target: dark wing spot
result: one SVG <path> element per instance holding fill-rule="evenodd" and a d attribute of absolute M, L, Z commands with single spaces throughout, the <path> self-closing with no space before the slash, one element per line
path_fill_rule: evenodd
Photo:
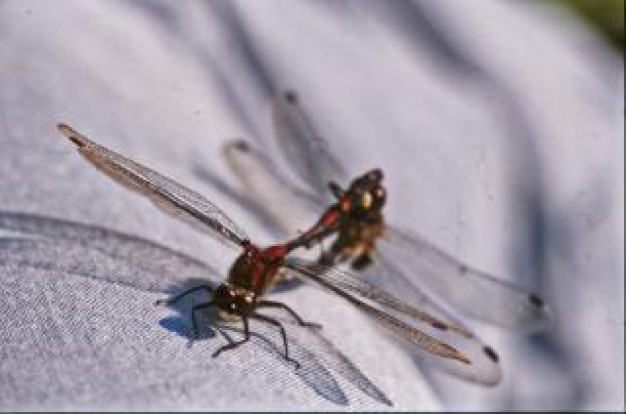
<path fill-rule="evenodd" d="M 492 348 L 488 346 L 484 346 L 483 348 L 483 352 L 494 362 L 496 363 L 499 362 L 499 358 L 496 352 Z"/>
<path fill-rule="evenodd" d="M 463 264 L 459 266 L 459 272 L 462 274 L 464 274 L 468 272 L 468 267 L 465 265 Z"/>
<path fill-rule="evenodd" d="M 81 141 L 75 137 L 69 137 L 69 138 L 73 143 L 79 147 L 84 147 L 84 142 Z"/>
<path fill-rule="evenodd" d="M 539 308 L 541 308 L 544 306 L 544 302 L 541 298 L 534 294 L 530 294 L 529 297 L 529 301 L 535 306 Z"/>
<path fill-rule="evenodd" d="M 433 321 L 431 324 L 434 328 L 445 331 L 448 330 L 448 326 L 445 324 L 439 321 Z"/>
<path fill-rule="evenodd" d="M 298 96 L 297 95 L 294 91 L 290 90 L 289 90 L 284 93 L 284 96 L 287 102 L 293 104 L 297 104 L 298 100 Z"/>
<path fill-rule="evenodd" d="M 250 147 L 246 141 L 240 140 L 238 141 L 236 141 L 233 145 L 235 149 L 242 151 L 246 151 L 246 152 L 250 150 Z"/>

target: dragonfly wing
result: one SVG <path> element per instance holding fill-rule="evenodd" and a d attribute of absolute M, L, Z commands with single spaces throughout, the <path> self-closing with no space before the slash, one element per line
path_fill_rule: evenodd
<path fill-rule="evenodd" d="M 240 140 L 228 142 L 223 148 L 223 155 L 228 165 L 243 187 L 247 198 L 254 201 L 256 209 L 271 217 L 272 221 L 279 224 L 285 234 L 291 234 L 294 229 L 307 228 L 319 212 L 323 210 L 325 201 L 320 197 L 301 190 L 292 184 L 282 175 L 278 172 L 273 163 L 267 156 L 244 141 Z"/>
<path fill-rule="evenodd" d="M 328 189 L 328 183 L 332 181 L 342 183 L 347 181 L 346 173 L 336 158 L 329 152 L 327 141 L 319 137 L 299 105 L 297 95 L 290 91 L 278 94 L 272 98 L 272 116 L 276 138 L 286 160 L 297 175 L 312 187 L 314 191 L 326 201 L 330 201 Z"/>
<path fill-rule="evenodd" d="M 244 231 L 239 228 L 227 215 L 203 196 L 164 176 L 151 169 L 97 144 L 67 125 L 59 124 L 57 129 L 75 144 L 80 154 L 98 169 L 106 174 L 115 181 L 129 189 L 147 197 L 159 208 L 169 215 L 187 223 L 195 229 L 215 236 L 217 235 L 235 244 L 240 245 L 248 239 Z"/>
<path fill-rule="evenodd" d="M 551 316 L 548 307 L 538 296 L 520 287 L 470 267 L 419 236 L 389 226 L 383 238 L 389 243 L 380 242 L 377 246 L 380 251 L 394 258 L 398 258 L 397 262 L 403 264 L 403 269 L 411 275 L 414 283 L 459 311 L 469 316 L 512 329 L 539 330 L 544 329 L 548 324 Z"/>
<path fill-rule="evenodd" d="M 321 265 L 317 263 L 307 263 L 306 267 L 340 288 L 349 291 L 383 306 L 406 315 L 429 325 L 436 329 L 453 332 L 470 339 L 474 335 L 463 327 L 448 323 L 436 317 L 409 304 L 384 290 L 376 285 L 365 280 L 360 276 L 355 275 L 342 270 L 337 267 L 332 267 Z"/>
<path fill-rule="evenodd" d="M 438 303 L 432 299 L 417 286 L 413 282 L 410 277 L 397 266 L 387 257 L 379 252 L 376 252 L 374 264 L 367 271 L 358 275 L 360 280 L 372 282 L 375 285 L 383 287 L 386 291 L 417 308 L 422 309 L 436 319 L 448 321 L 449 325 L 457 328 L 452 330 L 467 337 L 472 337 L 473 335 L 463 322 Z"/>
<path fill-rule="evenodd" d="M 405 303 L 379 288 L 347 272 L 342 271 L 334 267 L 321 266 L 316 263 L 293 258 L 287 260 L 286 266 L 305 278 L 313 281 L 345 299 L 392 332 L 425 352 L 419 355 L 438 367 L 467 380 L 486 385 L 495 385 L 500 381 L 501 373 L 497 355 L 494 351 L 477 340 L 475 336 L 461 327 L 449 324 Z M 407 316 L 418 325 L 419 329 L 367 302 L 369 301 Z M 441 340 L 436 335 L 446 340 Z"/>
<path fill-rule="evenodd" d="M 406 302 L 410 302 L 413 307 L 419 307 L 423 312 L 431 315 L 431 321 L 442 320 L 449 321 L 441 329 L 463 337 L 463 347 L 471 349 L 465 352 L 469 355 L 475 355 L 474 360 L 483 361 L 479 364 L 475 364 L 470 370 L 462 366 L 449 364 L 447 360 L 427 358 L 427 363 L 469 381 L 489 385 L 494 385 L 498 383 L 502 375 L 498 362 L 498 355 L 493 349 L 473 333 L 458 319 L 432 299 L 410 280 L 410 276 L 401 270 L 387 257 L 377 251 L 374 267 L 365 274 L 359 274 L 359 279 L 371 278 L 378 286 L 384 286 L 387 291 L 398 294 Z"/>

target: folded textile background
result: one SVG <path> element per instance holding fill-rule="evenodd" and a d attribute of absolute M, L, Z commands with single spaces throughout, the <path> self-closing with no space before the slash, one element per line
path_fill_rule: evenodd
<path fill-rule="evenodd" d="M 624 239 L 623 230 L 624 84 L 623 59 L 561 10 L 533 3 L 504 2 L 266 1 L 193 1 L 44 2 L 8 0 L 0 5 L 0 410 L 125 409 L 191 410 L 482 409 L 624 409 Z M 415 364 L 410 354 L 347 303 L 308 286 L 273 294 L 325 328 L 319 333 L 288 326 L 294 356 L 305 363 L 300 371 L 281 358 L 279 335 L 269 327 L 257 326 L 252 343 L 214 359 L 210 356 L 224 340 L 218 334 L 188 346 L 189 313 L 153 307 L 154 301 L 199 279 L 221 282 L 236 252 L 164 215 L 147 202 L 110 181 L 82 160 L 55 128 L 58 122 L 67 122 L 95 140 L 194 188 L 221 207 L 260 244 L 276 243 L 264 222 L 197 174 L 199 165 L 236 187 L 221 154 L 223 144 L 234 137 L 245 138 L 261 148 L 286 172 L 276 147 L 268 111 L 269 97 L 287 87 L 297 90 L 329 148 L 355 176 L 374 166 L 383 168 L 390 196 L 386 214 L 390 221 L 425 236 L 472 265 L 540 292 L 553 308 L 555 323 L 547 333 L 528 335 L 469 321 L 472 327 L 499 351 L 505 379 L 496 388 L 482 388 Z"/>

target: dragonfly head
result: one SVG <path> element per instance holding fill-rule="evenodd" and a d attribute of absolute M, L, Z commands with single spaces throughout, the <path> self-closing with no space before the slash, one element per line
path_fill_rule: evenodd
<path fill-rule="evenodd" d="M 354 210 L 359 213 L 376 212 L 380 211 L 386 202 L 386 191 L 382 183 L 383 175 L 382 170 L 377 168 L 371 170 L 354 180 L 344 195 L 351 197 L 349 203 Z"/>
<path fill-rule="evenodd" d="M 240 315 L 247 314 L 253 308 L 255 300 L 253 292 L 250 290 L 224 283 L 223 282 L 215 291 L 213 295 L 213 301 L 217 308 L 229 314 Z"/>

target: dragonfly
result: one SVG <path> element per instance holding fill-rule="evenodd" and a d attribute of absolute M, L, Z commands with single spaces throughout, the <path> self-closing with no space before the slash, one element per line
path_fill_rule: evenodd
<path fill-rule="evenodd" d="M 287 312 L 303 327 L 322 328 L 316 324 L 305 322 L 289 305 L 264 298 L 283 270 L 289 271 L 344 299 L 407 342 L 414 349 L 444 360 L 454 369 L 473 371 L 476 377 L 482 377 L 484 382 L 499 380 L 499 366 L 496 359 L 486 358 L 484 352 L 476 352 L 476 344 L 470 333 L 461 328 L 434 317 L 348 272 L 331 266 L 321 266 L 314 262 L 291 256 L 292 251 L 303 246 L 298 238 L 265 248 L 255 245 L 241 228 L 219 208 L 202 195 L 143 165 L 92 141 L 66 124 L 58 124 L 59 131 L 75 145 L 78 151 L 89 163 L 121 185 L 148 198 L 162 211 L 204 233 L 214 236 L 242 251 L 229 270 L 226 280 L 216 288 L 203 284 L 192 288 L 172 298 L 159 300 L 156 304 L 171 304 L 194 291 L 205 290 L 212 296 L 208 302 L 194 305 L 190 311 L 195 338 L 199 337 L 196 312 L 216 307 L 221 317 L 242 320 L 244 337 L 219 348 L 212 356 L 217 357 L 221 352 L 235 349 L 250 340 L 249 320 L 254 319 L 275 326 L 281 333 L 285 358 L 299 367 L 299 363 L 290 358 L 285 329 L 281 322 L 258 311 L 264 308 L 279 308 Z M 436 333 L 456 338 L 459 345 L 451 345 L 436 337 Z M 409 318 L 412 324 L 402 319 Z"/>
<path fill-rule="evenodd" d="M 288 230 L 287 212 L 279 210 L 280 205 L 273 202 L 281 192 L 299 202 L 301 214 L 315 210 L 322 213 L 316 224 L 299 235 L 298 242 L 307 248 L 329 237 L 335 237 L 329 249 L 324 249 L 317 260 L 318 266 L 331 266 L 348 262 L 354 271 L 364 272 L 373 267 L 377 269 L 368 280 L 377 280 L 380 286 L 395 286 L 394 292 L 401 292 L 404 300 L 420 304 L 431 312 L 462 326 L 457 315 L 467 316 L 506 328 L 525 331 L 542 331 L 551 323 L 551 311 L 539 295 L 468 265 L 420 235 L 388 223 L 383 214 L 388 195 L 383 183 L 384 177 L 382 170 L 376 167 L 352 180 L 346 188 L 342 188 L 337 182 L 349 182 L 344 168 L 329 150 L 328 142 L 317 134 L 301 105 L 298 95 L 291 90 L 274 95 L 270 104 L 275 137 L 285 162 L 307 187 L 305 191 L 276 168 L 276 163 L 263 151 L 242 140 L 236 140 L 224 146 L 223 153 L 230 168 L 243 185 L 247 196 L 256 202 L 255 207 L 274 218 L 284 231 Z M 296 212 L 298 208 L 295 203 L 290 205 L 290 212 Z"/>

